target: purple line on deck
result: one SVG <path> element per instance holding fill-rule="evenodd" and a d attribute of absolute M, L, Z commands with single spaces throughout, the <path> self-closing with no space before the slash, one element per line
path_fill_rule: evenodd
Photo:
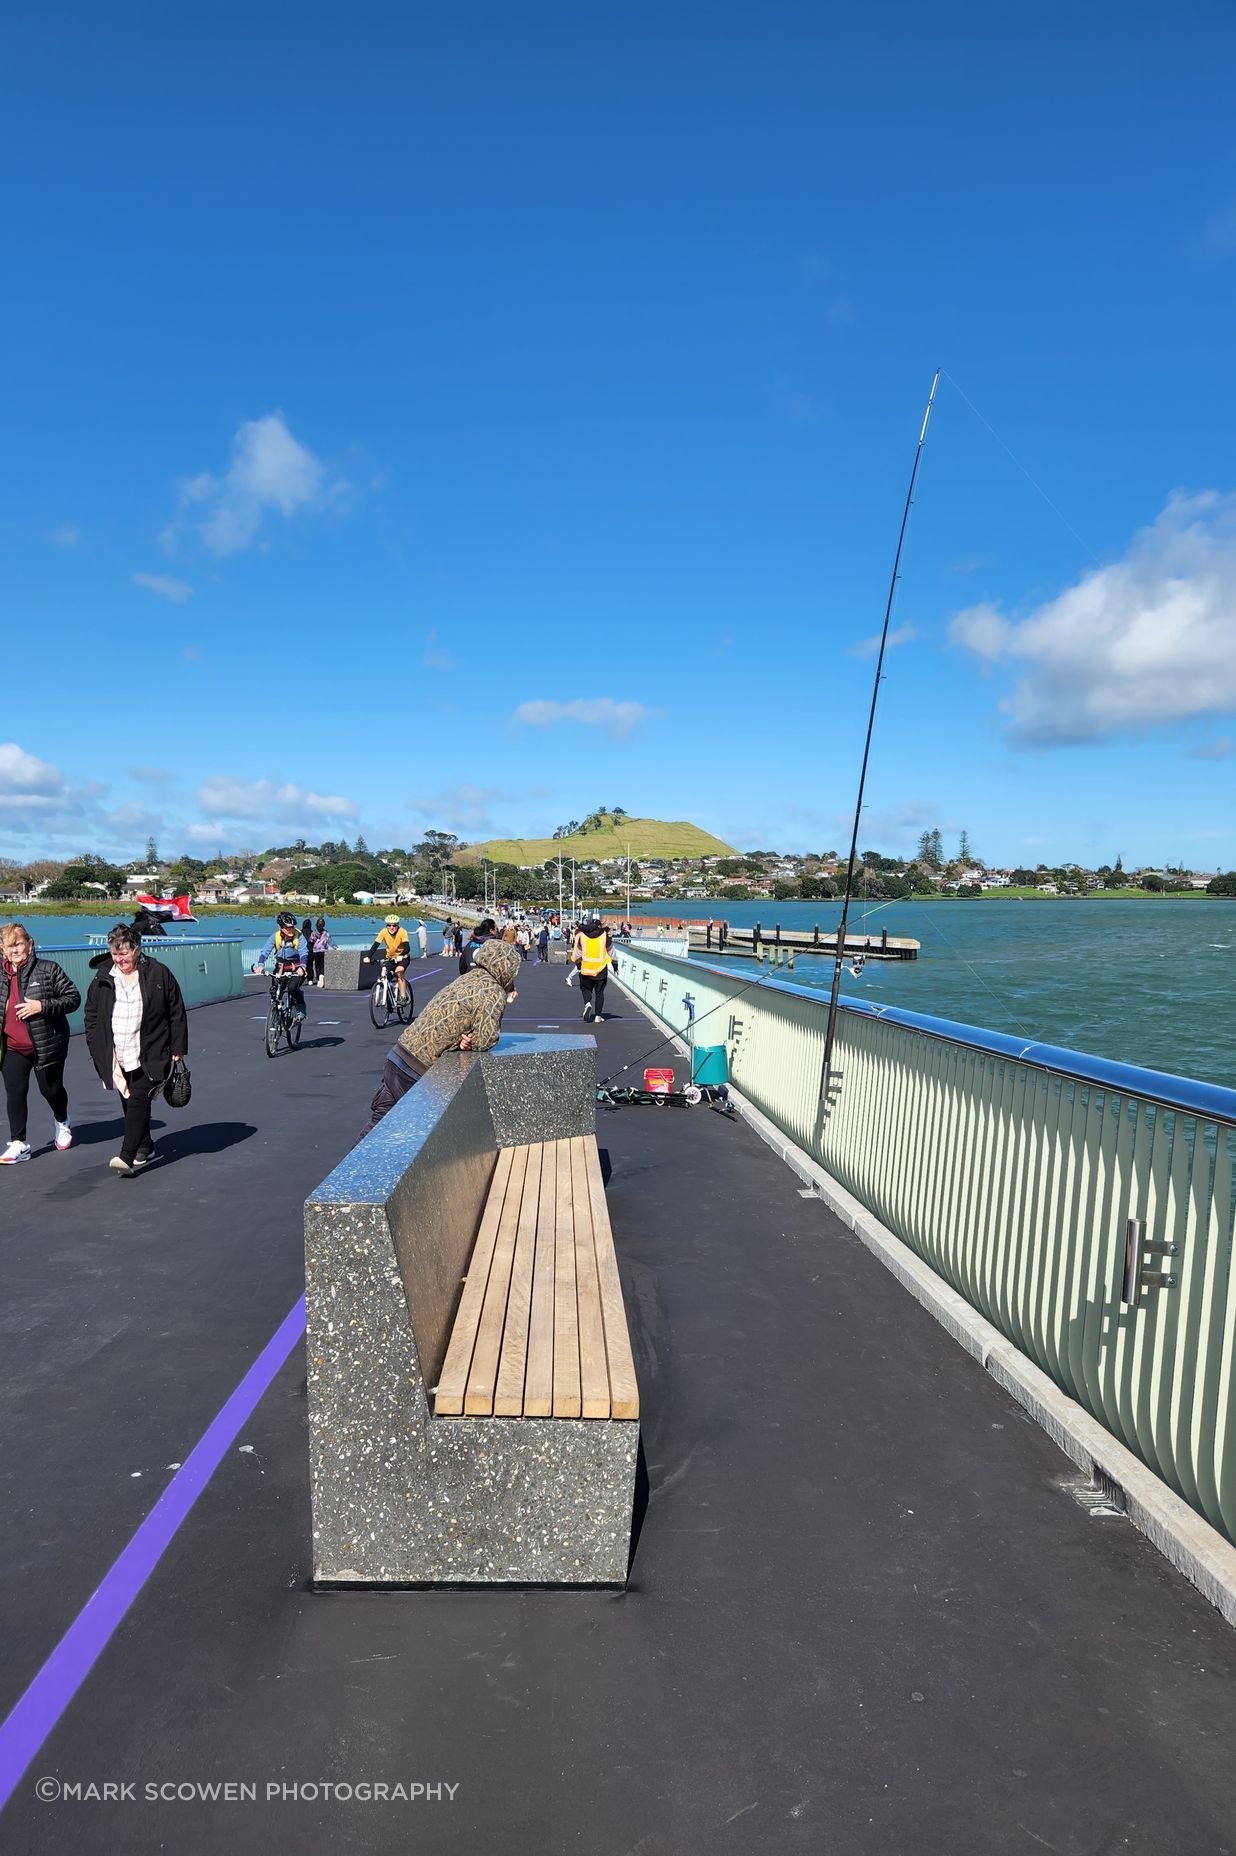
<path fill-rule="evenodd" d="M 275 1332 L 44 1663 L 0 1728 L 0 1806 L 1 1810 L 97 1660 L 232 1443 L 306 1329 L 305 1299 L 301 1297 Z"/>

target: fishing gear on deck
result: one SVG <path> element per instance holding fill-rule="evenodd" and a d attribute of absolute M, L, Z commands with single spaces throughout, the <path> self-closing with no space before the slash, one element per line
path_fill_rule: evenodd
<path fill-rule="evenodd" d="M 600 1080 L 597 1091 L 605 1090 L 608 1085 L 624 1074 L 681 1037 L 681 1032 L 672 1031 L 642 1054 Z M 731 1006 L 748 991 L 768 986 L 771 982 L 771 975 L 762 975 L 747 983 L 709 1009 L 697 1019 L 691 1014 L 691 1026 L 701 1024 L 715 1012 Z"/>
<path fill-rule="evenodd" d="M 726 1085 L 687 1085 L 681 1090 L 655 1090 L 630 1086 L 611 1089 L 600 1083 L 597 1088 L 597 1104 L 613 1111 L 625 1106 L 692 1107 L 704 1103 L 727 1118 L 733 1118 L 736 1114 Z"/>

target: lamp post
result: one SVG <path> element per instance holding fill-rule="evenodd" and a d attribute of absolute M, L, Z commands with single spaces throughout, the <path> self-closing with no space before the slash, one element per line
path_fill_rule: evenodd
<path fill-rule="evenodd" d="M 631 909 L 631 884 L 630 873 L 631 865 L 629 840 L 626 845 L 626 917 L 629 925 Z"/>

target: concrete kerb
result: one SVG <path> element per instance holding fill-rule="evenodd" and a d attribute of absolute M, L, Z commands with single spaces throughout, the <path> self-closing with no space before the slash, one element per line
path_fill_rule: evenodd
<path fill-rule="evenodd" d="M 913 1251 L 731 1084 L 728 1092 L 737 1112 L 937 1321 L 1049 1435 L 1059 1448 L 1094 1482 L 1117 1490 L 1130 1521 L 1180 1573 L 1188 1579 L 1231 1625 L 1236 1626 L 1236 1549 L 976 1310 L 944 1282 Z M 665 1028 L 640 998 L 624 987 L 624 991 L 654 1027 Z M 670 1041 L 680 1054 L 690 1055 L 687 1043 L 676 1033 Z"/>

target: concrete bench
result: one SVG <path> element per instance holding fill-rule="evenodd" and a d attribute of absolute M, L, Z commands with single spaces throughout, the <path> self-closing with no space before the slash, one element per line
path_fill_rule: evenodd
<path fill-rule="evenodd" d="M 638 1396 L 595 1142 L 595 1043 L 591 1037 L 506 1035 L 490 1054 L 445 1056 L 312 1195 L 305 1207 L 307 1338 L 314 1580 L 321 1584 L 521 1583 L 622 1585 L 627 1573 L 638 1445 Z"/>

